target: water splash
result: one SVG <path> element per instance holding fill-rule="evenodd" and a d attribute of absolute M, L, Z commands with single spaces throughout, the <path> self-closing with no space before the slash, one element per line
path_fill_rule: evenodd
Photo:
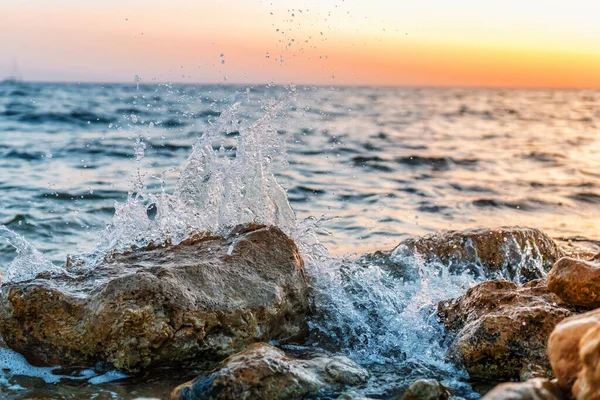
<path fill-rule="evenodd" d="M 440 301 L 460 295 L 483 279 L 466 271 L 450 271 L 456 266 L 435 262 L 426 262 L 418 254 L 401 252 L 401 248 L 390 255 L 395 263 L 406 265 L 411 274 L 398 274 L 374 260 L 331 257 L 325 247 L 319 243 L 317 232 L 325 221 L 312 218 L 298 222 L 290 205 L 285 191 L 275 178 L 274 170 L 286 164 L 284 140 L 273 125 L 273 120 L 284 112 L 294 94 L 293 90 L 288 98 L 267 103 L 262 118 L 252 121 L 242 114 L 240 98 L 216 120 L 193 147 L 172 193 L 167 193 L 163 184 L 159 193 L 147 191 L 144 174 L 138 167 L 133 180 L 133 188 L 124 203 L 116 203 L 113 221 L 103 233 L 101 243 L 72 268 L 91 268 L 109 252 L 126 250 L 132 247 L 165 242 L 178 243 L 197 231 L 223 235 L 238 224 L 255 223 L 279 226 L 294 239 L 300 249 L 313 289 L 315 316 L 310 322 L 313 343 L 345 353 L 357 362 L 375 369 L 383 365 L 396 365 L 399 369 L 417 365 L 421 374 L 443 379 L 449 387 L 460 388 L 466 373 L 447 361 L 442 327 L 435 318 L 436 305 Z M 40 272 L 65 272 L 49 262 L 21 237 L 6 228 L 2 228 L 10 243 L 16 248 L 19 255 L 8 268 L 7 279 L 11 281 L 30 279 Z M 144 157 L 145 144 L 141 135 L 135 143 L 135 155 L 138 162 Z M 223 137 L 237 135 L 232 150 L 223 147 Z M 375 381 L 366 391 L 388 390 L 380 379 Z M 155 217 L 149 214 L 151 208 L 156 210 Z M 396 372 L 396 379 L 405 379 Z"/>
<path fill-rule="evenodd" d="M 295 215 L 288 201 L 286 192 L 277 181 L 274 175 L 274 168 L 285 164 L 285 142 L 271 122 L 283 113 L 295 95 L 295 89 L 291 88 L 289 94 L 282 99 L 269 101 L 263 108 L 264 116 L 251 123 L 240 115 L 240 98 L 214 122 L 198 142 L 193 145 L 193 149 L 182 170 L 173 193 L 167 193 L 164 188 L 157 194 L 148 192 L 143 181 L 144 176 L 138 169 L 133 190 L 124 204 L 115 203 L 115 214 L 112 222 L 103 234 L 103 240 L 88 256 L 85 265 L 90 268 L 107 253 L 161 242 L 179 243 L 193 233 L 226 234 L 228 230 L 240 224 L 254 223 L 279 226 L 288 233 L 295 222 Z M 237 134 L 234 150 L 226 150 L 222 143 L 222 137 L 229 134 Z M 138 162 L 143 156 L 143 143 L 138 139 L 136 143 L 136 158 Z M 152 219 L 148 214 L 148 208 L 156 208 L 156 215 Z"/>
<path fill-rule="evenodd" d="M 3 236 L 8 243 L 16 250 L 17 255 L 6 269 L 4 280 L 12 282 L 19 282 L 35 278 L 39 274 L 44 272 L 52 274 L 64 273 L 64 269 L 60 268 L 49 261 L 33 246 L 20 235 L 3 225 L 0 228 L 0 236 Z M 0 282 L 3 280 L 2 276 L 0 273 Z"/>
<path fill-rule="evenodd" d="M 393 253 L 391 257 L 395 263 L 401 262 L 411 267 L 406 276 L 401 276 L 375 260 L 340 258 L 330 257 L 326 248 L 319 244 L 315 233 L 323 220 L 309 219 L 299 224 L 294 231 L 294 238 L 304 258 L 314 291 L 315 316 L 310 322 L 313 344 L 345 353 L 354 360 L 377 370 L 378 366 L 393 365 L 399 370 L 418 367 L 421 375 L 413 378 L 431 377 L 438 379 L 468 397 L 477 397 L 464 382 L 469 376 L 446 359 L 447 346 L 442 341 L 444 334 L 442 325 L 438 323 L 436 310 L 438 302 L 460 295 L 479 281 L 470 274 L 454 274 L 449 271 L 450 266 L 435 262 L 425 262 L 417 255 L 410 257 Z M 384 394 L 386 390 L 399 390 L 411 383 L 409 375 L 404 379 L 396 376 L 391 383 L 375 379 L 366 390 L 368 394 Z"/>

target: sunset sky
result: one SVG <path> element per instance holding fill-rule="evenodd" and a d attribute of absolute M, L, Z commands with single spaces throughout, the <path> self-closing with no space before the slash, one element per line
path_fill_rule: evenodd
<path fill-rule="evenodd" d="M 600 87 L 600 1 L 508 0 L 496 1 L 450 0 L 319 0 L 288 1 L 266 0 L 99 0 L 95 1 L 55 0 L 0 0 L 0 78 L 11 75 L 16 62 L 20 74 L 25 80 L 131 82 L 137 74 L 146 82 L 159 81 L 191 82 L 351 84 L 543 87 Z"/>

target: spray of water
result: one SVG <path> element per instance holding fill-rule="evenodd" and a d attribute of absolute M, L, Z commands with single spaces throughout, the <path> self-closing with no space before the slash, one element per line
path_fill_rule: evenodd
<path fill-rule="evenodd" d="M 272 124 L 272 120 L 285 111 L 290 99 L 285 98 L 277 101 L 270 101 L 264 108 L 264 116 L 247 125 L 240 115 L 240 102 L 236 102 L 225 112 L 218 119 L 193 147 L 191 154 L 184 165 L 173 193 L 168 193 L 163 189 L 157 194 L 147 192 L 142 173 L 137 173 L 133 190 L 124 204 L 115 203 L 115 214 L 112 222 L 105 231 L 101 242 L 89 255 L 86 266 L 91 267 L 108 252 L 144 246 L 150 243 L 178 243 L 193 233 L 225 234 L 238 224 L 253 223 L 278 226 L 289 232 L 296 219 L 287 199 L 286 192 L 277 181 L 273 173 L 273 164 L 279 165 L 286 162 L 284 141 Z M 235 151 L 227 151 L 219 142 L 221 136 L 237 133 Z M 136 150 L 138 161 L 143 155 L 142 142 L 137 141 Z M 156 215 L 153 219 L 147 214 L 150 207 L 156 208 Z"/>
<path fill-rule="evenodd" d="M 64 269 L 60 268 L 49 261 L 33 246 L 21 236 L 3 225 L 0 228 L 0 235 L 16 250 L 17 255 L 9 265 L 7 266 L 5 280 L 15 282 L 27 280 L 35 278 L 39 273 L 46 272 L 52 274 L 59 273 L 63 273 Z M 2 275 L 0 275 L 0 281 L 2 281 Z"/>
<path fill-rule="evenodd" d="M 264 108 L 264 116 L 252 122 L 240 116 L 240 102 L 235 102 L 210 128 L 194 146 L 190 155 L 183 167 L 173 193 L 167 193 L 164 188 L 158 193 L 149 193 L 144 182 L 144 174 L 138 170 L 135 176 L 133 188 L 126 202 L 115 204 L 115 216 L 103 234 L 100 243 L 84 258 L 80 268 L 91 269 L 109 252 L 120 251 L 153 243 L 178 243 L 193 233 L 224 234 L 238 224 L 255 223 L 279 226 L 295 240 L 303 256 L 313 289 L 315 315 L 310 322 L 314 344 L 343 352 L 360 363 L 373 366 L 395 363 L 426 366 L 455 387 L 467 375 L 445 360 L 446 348 L 440 340 L 443 335 L 442 328 L 435 318 L 435 308 L 438 302 L 459 295 L 478 282 L 472 273 L 451 273 L 449 266 L 438 262 L 425 262 L 417 255 L 398 250 L 390 255 L 394 261 L 409 266 L 412 278 L 399 276 L 375 261 L 355 260 L 331 257 L 317 239 L 317 231 L 324 221 L 312 218 L 298 222 L 288 201 L 285 191 L 277 181 L 274 172 L 278 166 L 285 165 L 285 142 L 273 125 L 273 119 L 286 111 L 290 98 L 269 102 Z M 1 232 L 17 250 L 18 256 L 8 268 L 6 279 L 12 281 L 31 279 L 41 272 L 64 273 L 62 269 L 50 263 L 20 236 L 3 227 Z M 226 150 L 220 143 L 223 135 L 237 134 L 235 150 Z M 145 156 L 143 140 L 139 137 L 135 147 L 137 160 Z M 152 218 L 147 211 L 155 207 L 156 215 Z"/>
<path fill-rule="evenodd" d="M 417 253 L 405 254 L 400 251 L 393 252 L 390 257 L 394 263 L 408 265 L 408 273 L 401 277 L 373 258 L 355 260 L 330 257 L 326 248 L 319 243 L 316 234 L 322 221 L 310 218 L 299 223 L 294 230 L 293 236 L 302 253 L 314 292 L 315 315 L 310 322 L 313 344 L 345 353 L 360 364 L 370 366 L 372 370 L 382 369 L 387 372 L 397 369 L 397 376 L 390 380 L 389 376 L 373 379 L 364 392 L 373 395 L 388 395 L 390 391 L 400 390 L 410 384 L 411 380 L 426 377 L 437 378 L 466 397 L 478 397 L 464 381 L 468 378 L 467 374 L 445 358 L 447 347 L 442 340 L 444 334 L 442 325 L 437 322 L 437 302 L 460 295 L 479 281 L 471 274 L 452 274 L 449 270 L 450 266 L 435 262 L 425 262 Z M 410 371 L 418 367 L 418 372 L 410 376 Z"/>

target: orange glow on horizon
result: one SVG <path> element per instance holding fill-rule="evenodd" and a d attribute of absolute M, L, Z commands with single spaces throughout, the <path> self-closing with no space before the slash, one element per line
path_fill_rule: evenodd
<path fill-rule="evenodd" d="M 226 0 L 231 4 L 207 5 L 185 0 L 176 9 L 163 2 L 111 1 L 93 5 L 62 0 L 54 7 L 45 6 L 41 0 L 34 0 L 29 3 L 6 5 L 0 15 L 0 37 L 11 38 L 0 42 L 0 79 L 13 59 L 18 61 L 26 80 L 109 81 L 132 81 L 135 74 L 147 81 L 219 82 L 246 83 L 274 83 L 372 85 L 600 88 L 600 27 L 585 10 L 553 29 L 562 18 L 558 9 L 549 9 L 546 23 L 542 18 L 524 23 L 507 10 L 479 9 L 454 15 L 438 0 L 427 0 L 438 5 L 437 11 L 398 3 L 384 7 L 379 3 L 370 8 L 358 0 L 350 0 L 331 6 L 301 10 L 286 9 L 257 1 L 255 7 L 239 0 Z M 540 8 L 530 7 L 532 17 L 546 11 L 540 2 Z M 494 19 L 494 13 L 506 10 L 501 19 Z M 469 0 L 458 0 L 468 5 Z"/>

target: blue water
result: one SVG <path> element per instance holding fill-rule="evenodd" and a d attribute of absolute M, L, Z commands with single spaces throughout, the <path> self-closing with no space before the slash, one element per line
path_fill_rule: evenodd
<path fill-rule="evenodd" d="M 171 192 L 188 178 L 193 192 L 204 184 L 195 173 L 180 175 L 197 141 L 210 140 L 218 154 L 241 161 L 213 171 L 222 175 L 235 193 L 227 199 L 261 212 L 261 194 L 267 194 L 287 211 L 270 171 L 284 188 L 297 217 L 285 226 L 301 248 L 314 291 L 315 317 L 308 322 L 315 333 L 370 370 L 374 377 L 360 393 L 382 399 L 401 392 L 413 379 L 435 376 L 467 398 L 478 398 L 467 383 L 468 375 L 446 360 L 441 328 L 433 316 L 438 301 L 457 296 L 479 281 L 472 276 L 441 273 L 448 266 L 422 263 L 415 257 L 421 280 L 407 283 L 375 264 L 367 268 L 352 262 L 354 255 L 377 249 L 390 249 L 404 237 L 448 229 L 524 225 L 540 228 L 557 239 L 597 239 L 600 232 L 600 164 L 599 157 L 600 91 L 398 88 L 372 87 L 297 87 L 292 96 L 289 88 L 274 86 L 125 85 L 12 83 L 0 85 L 0 222 L 29 242 L 43 254 L 24 259 L 16 266 L 26 268 L 33 262 L 49 267 L 43 257 L 61 266 L 67 254 L 88 252 L 108 234 L 104 227 L 113 220 L 116 204 L 124 205 L 132 190 L 148 193 Z M 84 393 L 129 399 L 133 394 L 165 395 L 184 379 L 165 375 L 149 385 L 133 378 L 111 383 L 113 372 L 82 370 L 71 380 L 88 382 L 79 387 L 47 385 L 64 377 L 59 369 L 31 368 L 19 356 L 3 348 L 0 382 L 18 394 L 22 387 L 78 396 Z M 327 251 L 311 242 L 312 222 L 301 220 L 312 216 L 320 219 L 319 240 L 333 255 L 350 257 L 328 257 Z M 0 265 L 4 271 L 16 254 L 9 241 L 0 241 Z M 264 129 L 246 129 L 264 115 L 279 115 Z M 237 180 L 258 177 L 257 182 L 272 190 L 252 190 Z M 273 98 L 287 98 L 279 113 L 268 111 Z M 0 234 L 22 243 L 4 229 Z M 219 181 L 211 178 L 210 187 L 218 189 Z M 285 160 L 279 141 L 288 149 Z M 239 112 L 230 112 L 234 103 L 239 104 Z M 273 147 L 262 152 L 262 143 Z M 245 167 L 259 169 L 245 174 Z"/>
<path fill-rule="evenodd" d="M 297 103 L 276 124 L 287 142 L 290 165 L 278 171 L 278 179 L 286 189 L 298 217 L 319 216 L 335 218 L 327 223 L 320 239 L 334 255 L 390 247 L 405 236 L 439 230 L 518 224 L 538 227 L 555 237 L 583 236 L 597 239 L 600 229 L 600 167 L 598 127 L 600 123 L 600 91 L 446 89 L 362 87 L 300 87 Z M 139 167 L 155 191 L 162 181 L 169 191 L 192 145 L 233 101 L 242 99 L 243 113 L 248 119 L 258 116 L 266 99 L 283 95 L 286 88 L 261 86 L 124 85 L 21 83 L 0 85 L 0 223 L 21 234 L 52 261 L 63 262 L 66 254 L 87 251 L 103 227 L 112 219 L 114 201 L 123 201 L 132 187 L 132 176 Z M 11 246 L 0 241 L 0 265 L 6 265 L 15 254 Z M 140 139 L 146 144 L 145 157 L 138 163 L 134 153 L 135 141 Z"/>

